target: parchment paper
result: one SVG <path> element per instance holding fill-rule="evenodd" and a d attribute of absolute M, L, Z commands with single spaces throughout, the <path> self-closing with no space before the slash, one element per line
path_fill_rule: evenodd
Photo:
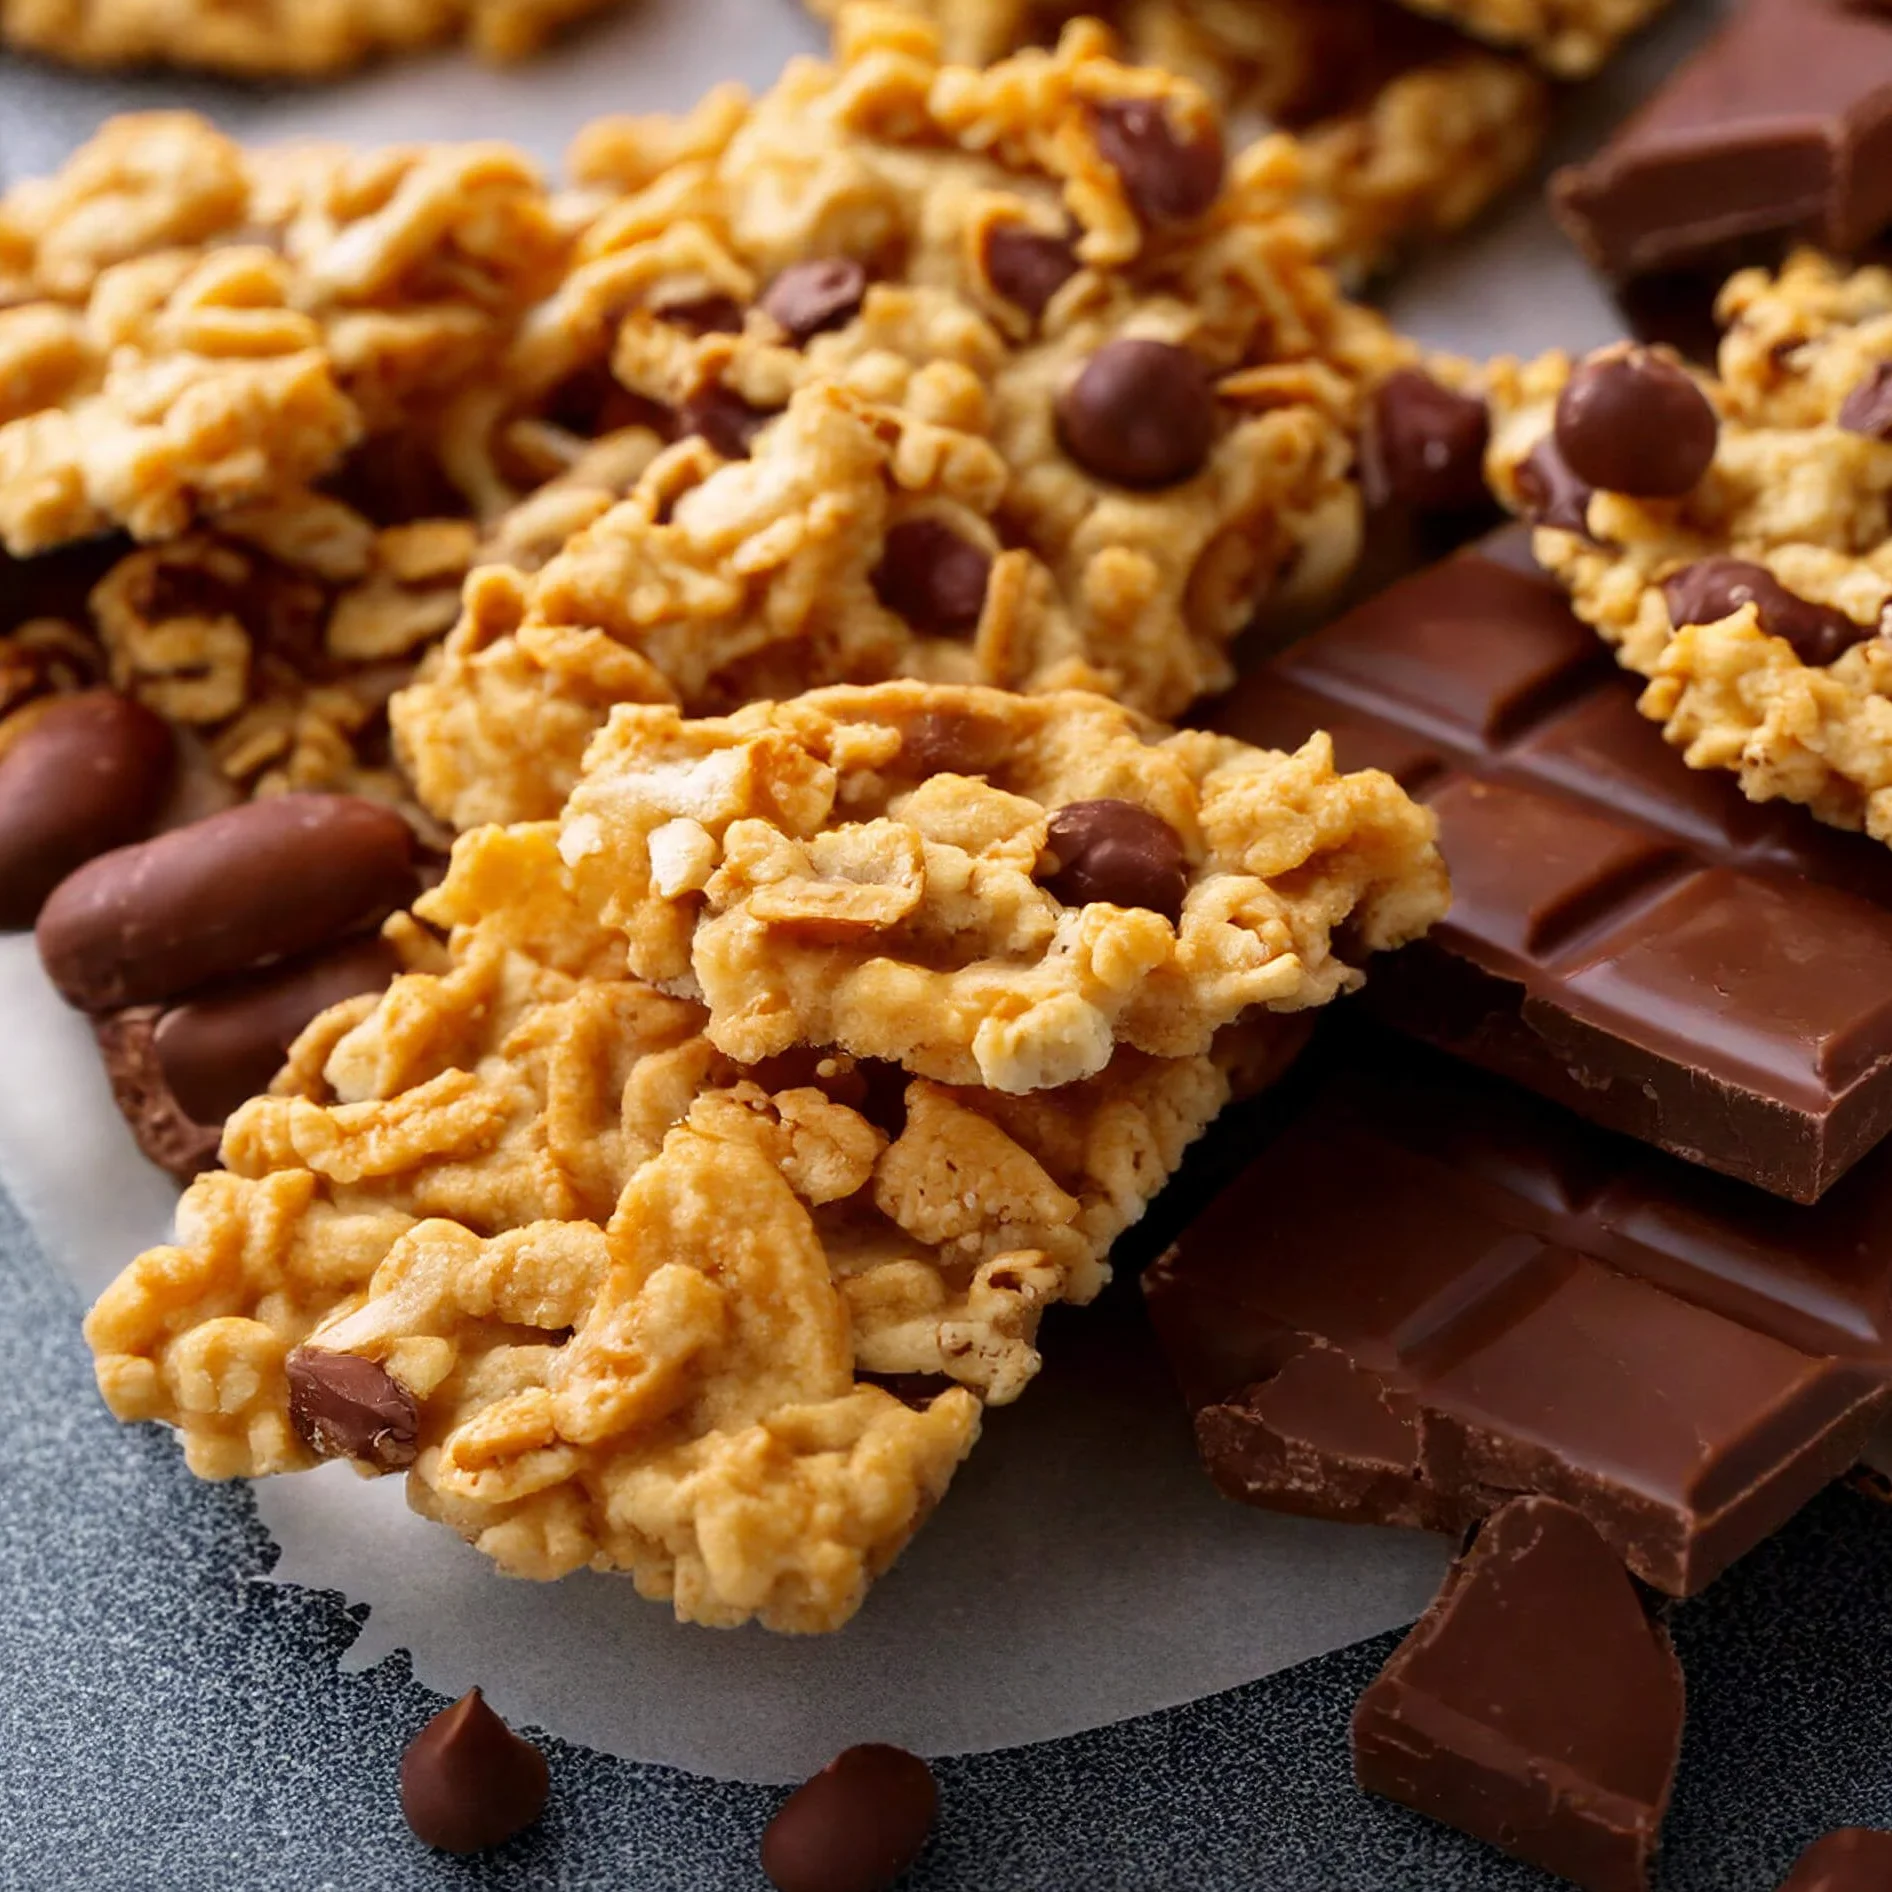
<path fill-rule="evenodd" d="M 1047 1739 L 1222 1690 L 1413 1618 L 1430 1597 L 1446 1557 L 1438 1540 L 1274 1517 L 1220 1500 L 1195 1462 L 1181 1410 L 1128 1295 L 1046 1323 L 1047 1370 L 1016 1407 L 995 1413 L 939 1512 L 844 1633 L 815 1640 L 683 1628 L 616 1579 L 583 1574 L 551 1587 L 507 1582 L 473 1551 L 406 1512 L 398 1479 L 364 1482 L 343 1466 L 257 1485 L 259 1510 L 284 1552 L 276 1578 L 337 1590 L 372 1608 L 349 1665 L 409 1649 L 419 1678 L 451 1695 L 478 1681 L 503 1712 L 617 1754 L 745 1780 L 795 1780 L 850 1742 L 886 1738 L 931 1755 Z M 160 80 L 112 84 L 0 60 L 0 171 L 14 177 L 54 166 L 110 111 L 189 102 L 246 137 L 511 138 L 554 163 L 577 125 L 605 111 L 682 108 L 718 78 L 765 85 L 787 55 L 820 41 L 790 0 L 639 0 L 527 71 L 494 75 L 454 55 L 400 64 L 338 88 L 279 94 Z M 167 1227 L 175 1192 L 140 1159 L 115 1113 L 85 1027 L 50 993 L 27 939 L 0 939 L 0 1181 L 88 1297 Z M 1592 345 L 1620 331 L 1617 316 L 1526 192 L 1515 212 L 1409 273 L 1389 307 L 1400 324 L 1433 344 L 1478 354 Z M 1564 148 L 1581 151 L 1712 19 L 1716 0 L 1686 4 L 1593 94 L 1566 130 Z"/>

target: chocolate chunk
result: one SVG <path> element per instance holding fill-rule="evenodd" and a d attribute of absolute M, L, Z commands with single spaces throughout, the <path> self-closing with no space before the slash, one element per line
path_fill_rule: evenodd
<path fill-rule="evenodd" d="M 398 953 L 378 935 L 365 935 L 194 994 L 157 1018 L 153 1035 L 157 1069 L 180 1110 L 198 1124 L 219 1125 L 239 1104 L 269 1088 L 300 1032 L 323 1011 L 350 998 L 384 989 L 402 968 Z"/>
<path fill-rule="evenodd" d="M 1597 1130 L 1511 1086 L 1374 1031 L 1332 1020 L 1291 1081 L 1304 1083 L 1296 1112 L 1144 1277 L 1151 1317 L 1193 1415 L 1199 1451 L 1225 1494 L 1275 1510 L 1456 1533 L 1518 1495 L 1551 1496 L 1579 1511 L 1637 1576 L 1671 1595 L 1693 1595 L 1850 1465 L 1892 1404 L 1892 1254 L 1876 1233 L 1892 1202 L 1892 1149 L 1877 1155 L 1818 1208 L 1793 1207 Z"/>
<path fill-rule="evenodd" d="M 699 297 L 663 304 L 654 311 L 661 319 L 699 335 L 713 333 L 740 334 L 744 325 L 743 305 L 727 294 L 709 294 Z"/>
<path fill-rule="evenodd" d="M 678 411 L 677 428 L 680 436 L 698 435 L 727 460 L 747 459 L 754 438 L 768 422 L 776 417 L 775 412 L 755 407 L 735 391 L 717 382 L 708 383 L 687 398 Z"/>
<path fill-rule="evenodd" d="M 991 225 L 986 234 L 984 257 L 986 271 L 996 291 L 1037 319 L 1058 289 L 1080 268 L 1073 244 L 1068 237 L 1045 235 L 1017 222 Z"/>
<path fill-rule="evenodd" d="M 347 1458 L 385 1472 L 409 1467 L 417 1455 L 418 1415 L 414 1397 L 379 1364 L 356 1355 L 303 1345 L 290 1352 L 285 1361 L 291 1423 L 298 1436 L 318 1458 Z"/>
<path fill-rule="evenodd" d="M 1679 497 L 1692 490 L 1713 462 L 1719 425 L 1710 403 L 1684 370 L 1644 347 L 1629 345 L 1592 355 L 1574 369 L 1556 404 L 1555 441 L 1565 463 L 1578 478 L 1598 488 L 1635 497 Z"/>
<path fill-rule="evenodd" d="M 1892 1832 L 1854 1827 L 1836 1830 L 1814 1843 L 1803 1854 L 1778 1892 L 1886 1892 L 1892 1885 Z"/>
<path fill-rule="evenodd" d="M 93 1019 L 93 1033 L 117 1107 L 146 1158 L 182 1184 L 217 1164 L 222 1124 L 198 1122 L 180 1107 L 159 1066 L 154 1040 L 161 1007 L 141 1005 Z"/>
<path fill-rule="evenodd" d="M 778 1892 L 885 1892 L 918 1858 L 938 1813 L 938 1789 L 926 1762 L 903 1749 L 882 1743 L 850 1747 L 789 1797 L 765 1829 L 761 1844 L 761 1867 Z"/>
<path fill-rule="evenodd" d="M 928 710 L 915 716 L 904 732 L 898 765 L 902 773 L 924 778 L 940 773 L 980 775 L 990 772 L 1005 755 L 1005 735 L 983 719 L 964 712 Z"/>
<path fill-rule="evenodd" d="M 799 345 L 825 329 L 839 326 L 852 317 L 861 306 L 867 287 L 866 273 L 858 262 L 844 256 L 791 264 L 773 279 L 761 298 L 761 306 Z"/>
<path fill-rule="evenodd" d="M 1092 356 L 1058 401 L 1057 421 L 1063 447 L 1081 467 L 1100 478 L 1135 488 L 1159 488 L 1185 481 L 1200 471 L 1207 459 L 1215 434 L 1216 402 L 1209 374 L 1198 358 L 1185 348 L 1149 339 L 1121 339 L 1107 343 Z"/>
<path fill-rule="evenodd" d="M 1558 173 L 1551 193 L 1560 222 L 1600 270 L 1622 278 L 1697 261 L 1758 237 L 1806 237 L 1837 253 L 1857 252 L 1892 221 L 1892 168 L 1884 159 L 1892 129 L 1892 11 L 1856 0 L 1745 0 L 1723 27 L 1587 165 Z"/>
<path fill-rule="evenodd" d="M 1892 440 L 1892 363 L 1881 362 L 1875 366 L 1845 398 L 1837 416 L 1839 425 L 1847 431 L 1881 441 Z"/>
<path fill-rule="evenodd" d="M 541 1749 L 513 1733 L 475 1688 L 428 1721 L 405 1750 L 399 1772 L 402 1811 L 413 1832 L 430 1847 L 458 1854 L 470 1854 L 501 1845 L 539 1820 L 549 1797 L 549 1769 Z"/>
<path fill-rule="evenodd" d="M 1377 508 L 1396 502 L 1426 513 L 1449 513 L 1489 507 L 1491 499 L 1483 477 L 1483 458 L 1490 434 L 1489 413 L 1483 401 L 1446 388 L 1421 371 L 1407 368 L 1388 377 L 1375 392 L 1361 448 L 1361 483 L 1367 505 Z"/>
<path fill-rule="evenodd" d="M 1762 565 L 1729 557 L 1711 557 L 1685 567 L 1663 580 L 1662 589 L 1673 626 L 1716 624 L 1749 603 L 1756 606 L 1760 631 L 1788 642 L 1804 663 L 1820 667 L 1831 663 L 1846 650 L 1874 635 L 1871 628 L 1859 626 L 1842 611 L 1806 600 L 1789 591 Z"/>
<path fill-rule="evenodd" d="M 411 831 L 399 815 L 379 804 L 351 796 L 296 794 L 256 801 L 95 859 L 65 880 L 44 907 L 36 929 L 40 955 L 55 985 L 72 1004 L 93 1012 L 164 1000 L 209 982 L 361 930 L 412 898 L 417 888 Z"/>
<path fill-rule="evenodd" d="M 1650 1616 L 1619 1560 L 1577 1512 L 1552 1500 L 1525 1497 L 1496 1511 L 1452 1568 L 1438 1596 L 1360 1700 L 1350 1726 L 1358 1784 L 1490 1843 L 1591 1892 L 1644 1892 L 1680 1753 L 1684 1705 L 1683 1675 L 1666 1633 Z"/>
<path fill-rule="evenodd" d="M 1554 436 L 1546 436 L 1516 468 L 1515 479 L 1518 493 L 1532 524 L 1571 531 L 1589 538 L 1587 514 L 1595 489 L 1572 472 L 1559 452 Z"/>
<path fill-rule="evenodd" d="M 176 772 L 175 746 L 168 726 L 148 708 L 108 690 L 93 690 L 47 703 L 0 756 L 0 930 L 33 926 L 46 899 L 65 876 L 99 854 L 137 839 L 157 821 Z"/>
<path fill-rule="evenodd" d="M 1226 159 L 1220 132 L 1211 123 L 1195 138 L 1184 137 L 1173 125 L 1162 101 L 1154 99 L 1119 99 L 1095 103 L 1090 114 L 1099 154 L 1116 170 L 1133 209 L 1145 224 L 1156 226 L 1188 222 L 1206 213 L 1221 192 Z"/>
<path fill-rule="evenodd" d="M 1179 837 L 1165 820 L 1145 808 L 1123 800 L 1105 798 L 1069 804 L 1053 812 L 1048 823 L 1047 850 L 1054 863 L 1041 882 L 1066 907 L 1098 902 L 1154 911 L 1179 924 L 1188 882 L 1188 868 Z"/>
<path fill-rule="evenodd" d="M 983 608 L 992 563 L 990 555 L 940 520 L 923 517 L 900 521 L 887 532 L 881 559 L 870 576 L 878 600 L 920 633 L 955 637 L 976 630 Z"/>

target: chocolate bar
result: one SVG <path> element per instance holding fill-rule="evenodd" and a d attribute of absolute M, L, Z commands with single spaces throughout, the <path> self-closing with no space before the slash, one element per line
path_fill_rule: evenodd
<path fill-rule="evenodd" d="M 1591 1892 L 1644 1892 L 1679 1754 L 1684 1710 L 1683 1676 L 1664 1628 L 1652 1619 L 1620 1561 L 1577 1512 L 1550 1500 L 1527 1497 L 1496 1511 L 1357 1706 L 1350 1731 L 1359 1785 L 1488 1841 Z"/>
<path fill-rule="evenodd" d="M 1797 1201 L 1813 1202 L 1892 1129 L 1892 851 L 1814 822 L 1797 807 L 1751 805 L 1720 772 L 1691 772 L 1635 709 L 1636 687 L 1530 560 L 1526 532 L 1512 527 L 1383 592 L 1249 676 L 1215 713 L 1215 725 L 1254 743 L 1291 747 L 1316 727 L 1332 732 L 1340 767 L 1383 766 L 1437 811 L 1456 893 L 1450 914 L 1425 940 L 1376 966 L 1366 999 L 1386 1021 L 1566 1104 L 1592 1120 Z"/>
<path fill-rule="evenodd" d="M 1859 251 L 1892 224 L 1892 10 L 1859 0 L 1745 0 L 1733 17 L 1594 158 L 1555 177 L 1551 200 L 1561 223 L 1599 270 L 1622 279 L 1718 256 L 1730 260 L 1758 239 L 1805 238 L 1841 255 Z"/>
<path fill-rule="evenodd" d="M 1892 1145 L 1811 1208 L 1795 1207 L 1599 1130 L 1515 1088 L 1370 1027 L 1325 1033 L 1305 1062 L 1313 1081 L 1280 1131 L 1144 1275 L 1150 1313 L 1193 1415 L 1198 1446 L 1219 1487 L 1235 1498 L 1308 1515 L 1458 1532 L 1518 1494 L 1550 1495 L 1580 1511 L 1635 1573 L 1670 1595 L 1692 1595 L 1854 1461 L 1892 1395 Z"/>

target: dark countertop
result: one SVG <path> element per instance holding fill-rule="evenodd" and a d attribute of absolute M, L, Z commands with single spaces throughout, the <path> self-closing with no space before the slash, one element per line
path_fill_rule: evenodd
<path fill-rule="evenodd" d="M 403 1892 L 403 1888 L 556 1887 L 575 1892 L 766 1892 L 754 1846 L 779 1791 L 707 1781 L 549 1741 L 555 1796 L 543 1828 L 484 1861 L 463 1863 L 424 1851 L 401 1823 L 393 1790 L 400 1747 L 441 1700 L 412 1680 L 403 1656 L 356 1675 L 338 1669 L 355 1620 L 336 1597 L 261 1582 L 273 1555 L 244 1487 L 198 1485 L 165 1434 L 115 1425 L 96 1400 L 71 1290 L 0 1198 L 0 1429 L 0 1592 L 8 1605 L 0 1699 L 0 1888 L 113 1892 Z M 942 1762 L 943 1822 L 910 1887 L 1186 1892 L 1527 1892 L 1554 1882 L 1351 1787 L 1344 1730 L 1353 1700 L 1397 1638 L 1387 1636 L 1230 1692 L 1062 1742 Z M 1660 1883 L 1665 1892 L 1769 1892 L 1807 1840 L 1837 1823 L 1892 1824 L 1892 1509 L 1836 1489 L 1674 1619 L 1692 1698 L 1687 1743 Z"/>

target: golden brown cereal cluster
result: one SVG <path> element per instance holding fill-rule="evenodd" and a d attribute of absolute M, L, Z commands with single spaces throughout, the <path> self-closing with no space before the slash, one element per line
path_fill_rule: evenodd
<path fill-rule="evenodd" d="M 1721 294 L 1720 376 L 1702 383 L 1720 418 L 1713 462 L 1695 488 L 1679 498 L 1638 499 L 1602 490 L 1587 500 L 1585 532 L 1539 528 L 1536 555 L 1569 589 L 1575 610 L 1618 649 L 1622 662 L 1649 681 L 1640 704 L 1694 767 L 1733 770 L 1750 798 L 1800 801 L 1822 819 L 1892 842 L 1892 647 L 1878 631 L 1892 591 L 1892 402 L 1892 273 L 1876 268 L 1849 273 L 1804 252 L 1776 275 L 1745 270 Z M 1546 438 L 1572 364 L 1553 355 L 1530 364 L 1497 363 L 1492 376 L 1493 406 L 1500 418 L 1491 461 L 1495 483 L 1523 511 L 1518 470 Z M 1753 594 L 1756 568 L 1766 595 Z"/>
<path fill-rule="evenodd" d="M 925 1044 L 907 1065 L 820 1040 L 826 1019 L 770 1036 L 770 1054 L 738 1065 L 712 1037 L 714 1013 L 636 976 L 652 931 L 648 863 L 694 859 L 690 847 L 653 836 L 635 789 L 661 767 L 701 789 L 702 844 L 754 862 L 769 823 L 723 819 L 714 785 L 745 780 L 775 814 L 824 795 L 866 817 L 844 825 L 804 809 L 800 826 L 826 877 L 778 875 L 776 915 L 790 944 L 805 921 L 857 938 L 862 896 L 905 889 L 861 877 L 883 830 L 921 838 L 925 910 L 958 930 L 943 952 L 1004 954 L 994 916 L 1025 913 L 1039 896 L 1023 867 L 1046 827 L 1023 790 L 1138 792 L 1225 871 L 1194 876 L 1190 902 L 1313 935 L 1352 918 L 1366 944 L 1422 924 L 1444 905 L 1429 821 L 1381 777 L 1330 778 L 1320 742 L 1293 760 L 1206 737 L 1160 739 L 1106 703 L 905 685 L 821 697 L 751 718 L 755 738 L 670 723 L 675 756 L 633 769 L 642 712 L 620 709 L 565 822 L 479 828 L 458 841 L 447 880 L 415 909 L 446 944 L 402 918 L 389 923 L 412 968 L 385 996 L 349 1001 L 308 1028 L 271 1093 L 240 1108 L 224 1134 L 225 1172 L 201 1176 L 184 1197 L 176 1243 L 139 1257 L 88 1317 L 102 1390 L 117 1415 L 175 1424 L 201 1476 L 298 1470 L 343 1434 L 296 1416 L 296 1375 L 371 1372 L 386 1423 L 352 1449 L 382 1469 L 409 1466 L 412 1500 L 517 1573 L 546 1579 L 583 1565 L 622 1570 L 689 1620 L 818 1631 L 842 1623 L 939 1497 L 977 1432 L 980 1403 L 1014 1399 L 1038 1367 L 1033 1337 L 1047 1304 L 1091 1299 L 1108 1275 L 1106 1255 L 1230 1094 L 1293 1055 L 1295 1022 L 1255 1018 L 1166 1054 L 1126 1041 L 1033 1090 L 927 1077 Z M 1345 979 L 1310 949 L 1308 976 L 1255 996 L 1317 1002 Z M 986 741 L 1009 751 L 989 788 L 946 765 Z M 1135 952 L 1123 912 L 1085 906 L 1098 946 L 1115 929 Z M 1291 899 L 1267 885 L 1293 854 L 1302 864 Z"/>
<path fill-rule="evenodd" d="M 379 58 L 462 37 L 485 59 L 503 63 L 528 58 L 568 24 L 599 10 L 607 0 L 293 0 L 28 0 L 0 0 L 0 43 L 84 67 L 174 66 L 252 77 L 324 78 Z"/>

